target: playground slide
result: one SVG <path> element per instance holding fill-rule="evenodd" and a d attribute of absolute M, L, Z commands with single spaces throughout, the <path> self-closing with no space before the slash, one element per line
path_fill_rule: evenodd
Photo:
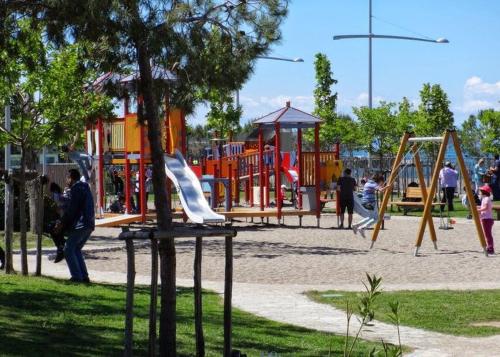
<path fill-rule="evenodd" d="M 210 223 L 221 223 L 225 221 L 225 217 L 214 212 L 210 207 L 204 195 L 200 182 L 188 165 L 180 152 L 177 149 L 174 156 L 165 155 L 166 168 L 165 166 L 167 176 L 173 182 L 181 200 L 181 203 L 189 219 L 195 223 L 205 224 Z"/>

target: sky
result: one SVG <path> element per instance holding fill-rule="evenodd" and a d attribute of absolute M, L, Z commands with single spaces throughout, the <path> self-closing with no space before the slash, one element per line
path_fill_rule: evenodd
<path fill-rule="evenodd" d="M 450 107 L 454 113 L 456 125 L 460 125 L 469 115 L 488 108 L 500 109 L 500 49 L 498 38 L 500 34 L 500 0 L 372 0 L 372 33 L 431 38 L 447 38 L 451 43 L 440 44 L 412 41 L 373 39 L 373 97 L 374 107 L 380 100 L 398 102 L 405 96 L 418 107 L 420 90 L 424 83 L 440 84 L 451 102 Z M 253 74 L 240 90 L 240 101 L 243 107 L 242 123 L 283 107 L 288 99 L 293 106 L 309 112 L 314 109 L 313 92 L 315 86 L 314 55 L 319 52 L 326 54 L 332 65 L 333 77 L 339 81 L 332 89 L 338 92 L 337 111 L 343 113 L 352 114 L 352 106 L 368 105 L 368 39 L 356 39 L 333 41 L 334 34 L 368 34 L 368 0 L 293 0 L 289 6 L 289 14 L 282 26 L 282 41 L 274 46 L 269 56 L 304 59 L 304 63 L 298 63 L 261 59 L 257 60 Z M 206 106 L 200 105 L 194 115 L 188 119 L 191 124 L 205 123 Z"/>

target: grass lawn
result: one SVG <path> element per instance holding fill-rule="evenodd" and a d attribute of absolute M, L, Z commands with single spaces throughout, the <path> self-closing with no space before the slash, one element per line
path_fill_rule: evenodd
<path fill-rule="evenodd" d="M 27 245 L 28 249 L 36 248 L 37 235 L 27 232 Z M 20 232 L 13 232 L 13 249 L 16 250 L 20 249 Z M 43 235 L 42 238 L 42 247 L 54 247 L 53 241 L 47 236 Z M 0 230 L 0 247 L 5 248 L 4 244 L 5 244 L 4 238 L 5 236 L 5 232 Z"/>
<path fill-rule="evenodd" d="M 388 304 L 393 301 L 399 301 L 401 306 L 400 316 L 402 325 L 416 327 L 454 335 L 473 336 L 484 336 L 500 334 L 500 327 L 482 326 L 472 326 L 472 324 L 484 322 L 500 322 L 500 290 L 478 290 L 474 291 L 408 291 L 384 292 L 377 298 L 375 308 L 376 312 L 375 319 L 390 323 L 387 316 L 390 310 Z M 346 300 L 355 301 L 357 293 L 340 291 L 318 292 L 314 291 L 307 293 L 309 297 L 318 302 L 329 304 L 342 309 L 346 309 Z"/>
<path fill-rule="evenodd" d="M 24 277 L 0 275 L 0 356 L 66 356 L 70 355 L 85 356 L 118 356 L 122 354 L 124 327 L 125 295 L 125 287 L 121 285 L 105 285 L 101 284 L 79 285 L 49 278 Z M 260 356 L 262 352 L 275 352 L 281 355 L 324 356 L 328 354 L 329 345 L 333 335 L 333 355 L 342 355 L 343 337 L 274 322 L 233 309 L 233 348 L 238 349 L 250 356 Z M 223 328 L 223 304 L 218 295 L 206 291 L 203 296 L 204 310 L 204 327 L 207 356 L 222 356 Z M 178 322 L 177 326 L 178 356 L 191 356 L 195 354 L 192 289 L 180 289 L 177 296 Z M 149 295 L 146 288 L 137 288 L 135 298 L 134 347 L 136 355 L 147 355 L 147 339 Z M 361 342 L 358 347 L 356 356 L 364 356 L 376 344 Z"/>

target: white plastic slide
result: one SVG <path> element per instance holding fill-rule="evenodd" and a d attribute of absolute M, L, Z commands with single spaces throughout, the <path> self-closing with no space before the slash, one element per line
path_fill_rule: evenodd
<path fill-rule="evenodd" d="M 180 152 L 176 149 L 175 156 L 165 155 L 166 168 L 165 166 L 167 177 L 173 182 L 178 193 L 183 207 L 189 219 L 195 223 L 205 224 L 212 223 L 221 223 L 225 221 L 225 217 L 214 212 L 210 207 L 204 195 L 200 182 L 197 177 L 189 167 Z"/>

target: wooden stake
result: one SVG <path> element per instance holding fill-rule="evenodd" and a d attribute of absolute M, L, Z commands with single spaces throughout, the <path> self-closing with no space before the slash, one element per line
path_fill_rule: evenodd
<path fill-rule="evenodd" d="M 225 275 L 224 298 L 224 348 L 223 357 L 230 357 L 232 352 L 232 292 L 233 270 L 233 245 L 232 236 L 225 236 Z"/>
<path fill-rule="evenodd" d="M 132 239 L 126 239 L 127 261 L 127 281 L 126 304 L 125 334 L 125 341 L 124 356 L 128 357 L 133 355 L 133 313 L 134 297 L 135 275 L 135 259 L 134 244 Z"/>
<path fill-rule="evenodd" d="M 196 237 L 195 255 L 194 264 L 194 299 L 195 321 L 195 328 L 196 350 L 196 356 L 205 356 L 205 346 L 203 330 L 202 317 L 202 287 L 201 283 L 202 251 L 202 237 Z"/>
<path fill-rule="evenodd" d="M 152 357 L 156 356 L 156 342 L 157 336 L 156 332 L 157 312 L 158 284 L 158 241 L 154 237 L 151 241 L 151 276 L 150 299 L 149 329 L 149 338 L 148 355 Z"/>

